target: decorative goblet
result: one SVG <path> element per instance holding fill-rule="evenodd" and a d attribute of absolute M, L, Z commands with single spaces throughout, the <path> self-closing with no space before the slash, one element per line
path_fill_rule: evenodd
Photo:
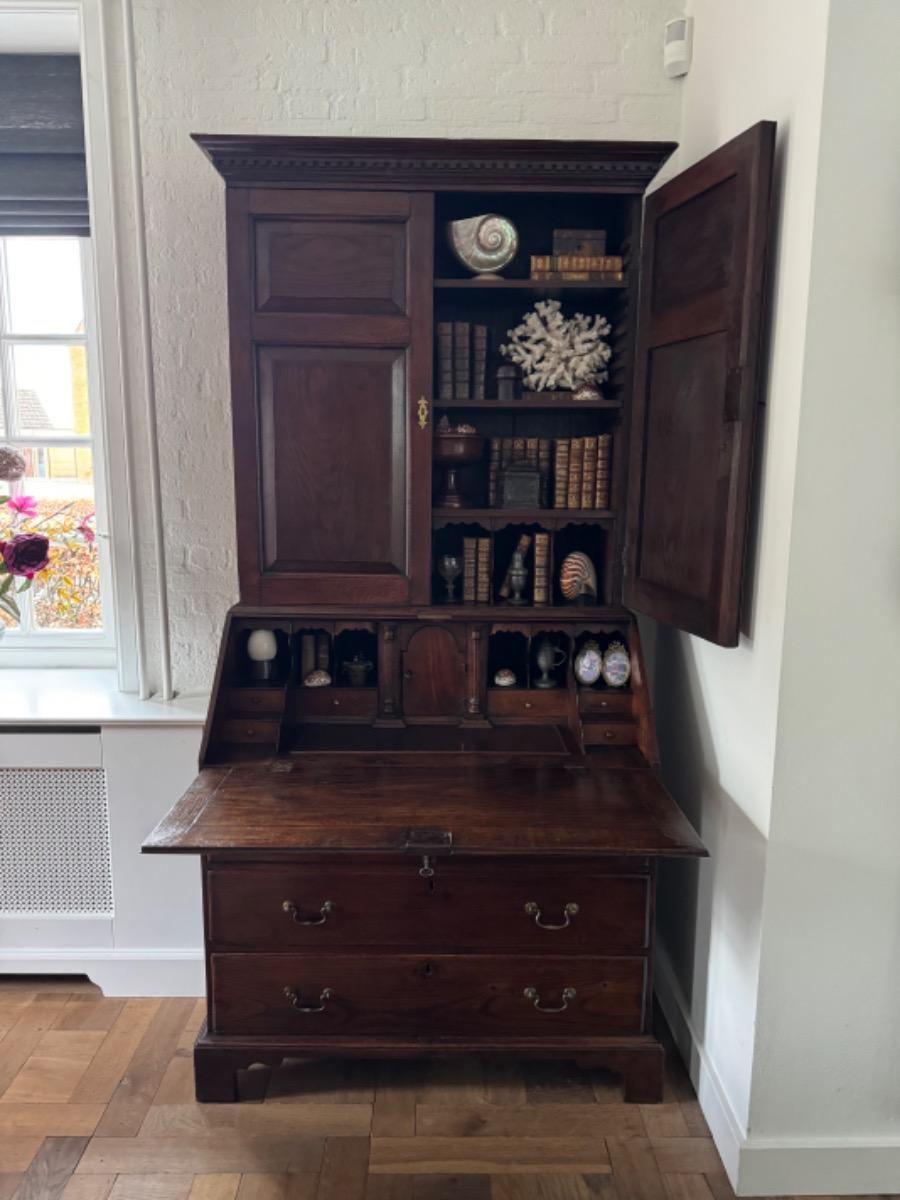
<path fill-rule="evenodd" d="M 509 598 L 508 603 L 517 606 L 525 605 L 527 602 L 522 593 L 528 578 L 528 571 L 524 564 L 524 555 L 518 550 L 513 553 L 512 562 L 509 569 L 508 575 L 512 594 Z"/>
<path fill-rule="evenodd" d="M 433 461 L 445 469 L 443 488 L 436 501 L 436 506 L 440 508 L 466 508 L 466 500 L 458 488 L 457 473 L 459 467 L 479 462 L 483 458 L 485 439 L 476 434 L 438 433 L 434 435 Z"/>
<path fill-rule="evenodd" d="M 437 566 L 438 573 L 444 581 L 447 589 L 447 604 L 454 603 L 454 587 L 455 581 L 463 571 L 462 559 L 458 555 L 446 554 L 439 558 Z"/>

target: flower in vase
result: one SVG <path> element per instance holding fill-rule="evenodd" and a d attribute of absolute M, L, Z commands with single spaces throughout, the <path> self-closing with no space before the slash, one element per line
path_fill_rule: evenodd
<path fill-rule="evenodd" d="M 16 496 L 10 498 L 7 502 L 7 507 L 19 516 L 31 518 L 38 516 L 37 500 L 31 496 Z"/>
<path fill-rule="evenodd" d="M 49 540 L 45 535 L 37 533 L 24 533 L 17 535 L 7 542 L 0 544 L 0 553 L 7 571 L 11 574 L 31 580 L 36 573 L 45 569 L 49 562 Z"/>
<path fill-rule="evenodd" d="M 90 523 L 96 514 L 90 513 L 81 519 L 76 526 L 76 530 L 83 538 L 86 543 L 91 544 L 95 542 L 96 538 L 96 534 Z"/>

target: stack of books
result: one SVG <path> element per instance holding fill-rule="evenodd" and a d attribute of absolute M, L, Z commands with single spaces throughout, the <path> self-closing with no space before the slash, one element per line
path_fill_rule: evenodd
<path fill-rule="evenodd" d="M 554 509 L 573 509 L 592 510 L 609 509 L 610 502 L 612 434 L 555 440 L 554 452 L 554 474 L 553 505 Z"/>
<path fill-rule="evenodd" d="M 551 255 L 531 255 L 531 279 L 536 281 L 563 282 L 620 283 L 624 281 L 624 262 L 621 256 L 609 255 L 556 254 Z"/>
<path fill-rule="evenodd" d="M 490 449 L 488 475 L 488 507 L 498 507 L 500 498 L 500 477 L 502 470 L 515 462 L 523 462 L 538 469 L 541 474 L 541 507 L 548 507 L 549 486 L 551 470 L 552 438 L 522 437 L 495 437 L 490 439 Z"/>
<path fill-rule="evenodd" d="M 463 603 L 490 603 L 491 599 L 492 552 L 490 537 L 465 537 L 463 541 Z"/>
<path fill-rule="evenodd" d="M 472 324 L 468 322 L 437 322 L 439 400 L 445 401 L 477 399 L 485 399 L 485 392 L 488 335 L 486 326 Z"/>

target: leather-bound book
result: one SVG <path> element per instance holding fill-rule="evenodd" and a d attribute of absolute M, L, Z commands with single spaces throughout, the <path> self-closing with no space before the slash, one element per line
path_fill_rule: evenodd
<path fill-rule="evenodd" d="M 539 438 L 525 438 L 525 462 L 530 466 L 538 468 Z"/>
<path fill-rule="evenodd" d="M 608 509 L 610 505 L 612 434 L 605 434 L 598 437 L 597 460 L 597 469 L 595 487 L 595 509 Z"/>
<path fill-rule="evenodd" d="M 475 603 L 476 599 L 477 553 L 478 539 L 474 537 L 464 537 L 463 542 L 463 603 Z"/>
<path fill-rule="evenodd" d="M 570 452 L 568 485 L 567 492 L 566 507 L 570 509 L 576 509 L 580 507 L 581 501 L 581 487 L 583 471 L 583 444 L 585 440 L 581 437 L 571 439 Z"/>
<path fill-rule="evenodd" d="M 438 395 L 441 400 L 454 400 L 453 345 L 453 324 L 449 322 L 439 322 L 437 326 L 438 342 L 438 374 L 439 388 Z"/>
<path fill-rule="evenodd" d="M 502 439 L 498 437 L 491 437 L 490 442 L 488 477 L 488 507 L 497 507 L 499 496 L 499 474 L 501 466 Z"/>
<path fill-rule="evenodd" d="M 533 600 L 534 606 L 545 606 L 549 604 L 550 534 L 545 532 L 539 532 L 534 535 L 534 569 Z"/>
<path fill-rule="evenodd" d="M 526 455 L 526 439 L 523 437 L 515 437 L 513 440 L 512 461 L 516 462 L 520 462 L 524 460 Z"/>
<path fill-rule="evenodd" d="M 507 599 L 511 592 L 510 571 L 512 564 L 512 557 L 511 557 L 509 566 L 499 589 L 499 597 L 502 599 Z M 516 552 L 522 553 L 523 559 L 526 556 L 532 540 L 531 534 L 524 533 L 520 535 L 516 548 Z"/>
<path fill-rule="evenodd" d="M 470 355 L 471 327 L 468 322 L 453 322 L 453 363 L 454 391 L 456 399 L 469 399 L 471 395 Z"/>
<path fill-rule="evenodd" d="M 484 399 L 486 393 L 487 327 L 483 325 L 474 325 L 472 329 L 472 399 Z"/>
<path fill-rule="evenodd" d="M 501 467 L 509 466 L 513 459 L 513 438 L 509 437 L 504 437 L 501 441 Z"/>
<path fill-rule="evenodd" d="M 491 599 L 491 541 L 489 537 L 477 538 L 476 603 L 490 603 Z"/>
<path fill-rule="evenodd" d="M 326 633 L 317 633 L 315 636 L 315 646 L 316 668 L 320 670 L 328 671 L 330 663 L 330 636 Z"/>
<path fill-rule="evenodd" d="M 541 476 L 541 507 L 549 507 L 549 488 L 551 472 L 552 454 L 552 440 L 548 438 L 539 438 L 538 443 L 538 466 Z"/>
<path fill-rule="evenodd" d="M 300 657 L 301 661 L 300 666 L 301 682 L 313 671 L 316 669 L 316 643 L 314 634 L 310 633 L 301 635 L 301 653 Z"/>
<path fill-rule="evenodd" d="M 585 509 L 590 509 L 594 506 L 597 478 L 597 448 L 598 438 L 594 436 L 585 436 L 584 441 L 583 466 L 580 508 Z"/>
<path fill-rule="evenodd" d="M 570 439 L 562 438 L 556 439 L 554 455 L 554 501 L 553 506 L 556 510 L 566 508 L 568 488 L 570 449 Z"/>

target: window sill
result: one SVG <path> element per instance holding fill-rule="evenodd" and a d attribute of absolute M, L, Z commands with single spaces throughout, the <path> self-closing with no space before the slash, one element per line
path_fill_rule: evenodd
<path fill-rule="evenodd" d="M 204 724 L 209 698 L 207 694 L 181 697 L 172 701 L 142 700 L 135 695 L 118 691 L 116 672 L 112 670 L 17 668 L 0 669 L 0 733 L 5 726 L 80 726 L 169 724 L 191 726 Z"/>

